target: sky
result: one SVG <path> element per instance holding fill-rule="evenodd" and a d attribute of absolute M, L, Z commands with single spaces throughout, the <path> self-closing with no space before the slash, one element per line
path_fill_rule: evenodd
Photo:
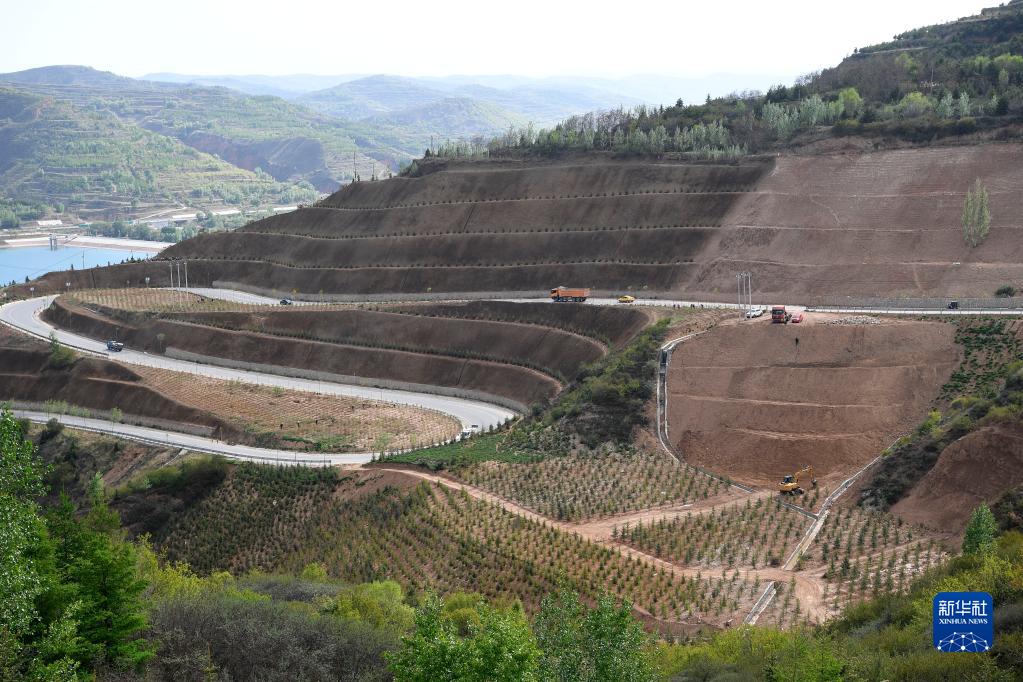
<path fill-rule="evenodd" d="M 854 48 L 884 41 L 904 30 L 974 14 L 996 0 L 859 0 L 849 3 L 798 0 L 702 2 L 649 0 L 635 5 L 624 2 L 544 0 L 362 0 L 308 0 L 296 3 L 228 0 L 3 0 L 2 16 L 7 27 L 0 52 L 0 73 L 53 64 L 81 64 L 133 77 L 156 71 L 198 74 L 312 74 L 385 73 L 413 76 L 508 74 L 528 76 L 580 75 L 615 78 L 637 74 L 659 74 L 688 77 L 722 73 L 769 74 L 786 82 L 803 73 L 836 64 Z"/>

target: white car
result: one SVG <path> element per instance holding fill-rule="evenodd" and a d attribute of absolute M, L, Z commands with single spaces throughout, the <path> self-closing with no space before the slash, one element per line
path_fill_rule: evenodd
<path fill-rule="evenodd" d="M 761 317 L 764 313 L 764 308 L 752 308 L 746 312 L 745 318 L 750 319 Z"/>

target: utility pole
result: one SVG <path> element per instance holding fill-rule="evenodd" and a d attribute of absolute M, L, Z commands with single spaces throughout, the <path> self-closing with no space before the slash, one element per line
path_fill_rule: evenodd
<path fill-rule="evenodd" d="M 751 273 L 747 271 L 736 273 L 737 283 L 737 292 L 740 315 L 744 317 L 746 312 L 752 309 L 752 296 Z"/>
<path fill-rule="evenodd" d="M 187 263 L 187 258 L 184 262 L 185 285 L 185 289 L 188 289 L 188 284 Z"/>
<path fill-rule="evenodd" d="M 174 281 L 173 262 L 168 260 L 168 264 L 170 269 L 170 287 L 173 288 L 174 286 Z"/>

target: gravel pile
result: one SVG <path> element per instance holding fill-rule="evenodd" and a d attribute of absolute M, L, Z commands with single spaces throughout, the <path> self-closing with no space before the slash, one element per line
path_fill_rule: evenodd
<path fill-rule="evenodd" d="M 823 322 L 823 324 L 828 325 L 850 326 L 857 325 L 873 325 L 880 324 L 880 320 L 878 318 L 864 315 L 855 315 L 833 320 L 828 320 Z"/>

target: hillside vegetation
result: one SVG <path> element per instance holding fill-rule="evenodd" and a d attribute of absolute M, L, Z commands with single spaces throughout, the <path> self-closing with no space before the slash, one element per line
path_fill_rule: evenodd
<path fill-rule="evenodd" d="M 288 183 L 280 183 L 265 174 L 243 170 L 224 161 L 198 151 L 174 139 L 131 125 L 103 108 L 80 108 L 65 101 L 0 87 L 0 189 L 6 195 L 77 215 L 101 215 L 118 216 L 148 207 L 179 203 L 257 205 L 315 199 L 316 193 Z M 11 211 L 26 219 L 42 217 L 41 212 Z"/>

